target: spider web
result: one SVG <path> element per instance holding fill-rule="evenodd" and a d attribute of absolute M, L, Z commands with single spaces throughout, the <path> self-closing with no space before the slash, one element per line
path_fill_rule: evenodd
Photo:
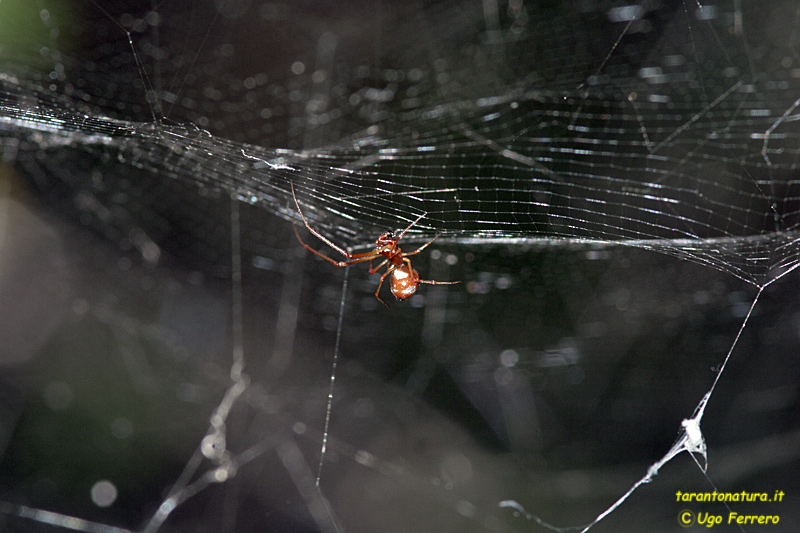
<path fill-rule="evenodd" d="M 709 483 L 719 488 L 746 479 L 736 468 L 708 464 L 700 423 L 718 381 L 744 342 L 749 361 L 777 359 L 749 380 L 741 375 L 719 396 L 739 401 L 742 416 L 767 416 L 773 427 L 730 435 L 720 411 L 713 411 L 719 441 L 772 450 L 797 440 L 783 418 L 796 405 L 795 366 L 780 360 L 796 343 L 791 300 L 775 282 L 798 266 L 798 106 L 800 98 L 799 10 L 791 3 L 585 3 L 562 7 L 518 2 L 359 3 L 333 7 L 241 1 L 149 6 L 127 3 L 1 3 L 0 146 L 8 170 L 6 279 L 18 279 L 5 301 L 29 301 L 30 314 L 8 311 L 10 390 L 42 401 L 8 401 L 3 508 L 13 527 L 48 524 L 80 530 L 155 529 L 339 529 L 529 530 L 543 525 L 631 528 L 675 527 L 676 508 L 647 522 L 638 511 L 673 502 L 662 492 Z M 366 273 L 343 273 L 300 250 L 288 222 L 302 224 L 291 195 L 292 186 L 311 226 L 345 249 L 369 250 L 377 235 L 423 217 L 402 239 L 408 245 L 439 239 L 413 262 L 425 279 L 463 282 L 453 287 L 424 287 L 406 305 L 380 310 Z M 668 479 L 650 504 L 623 501 L 682 451 L 689 451 L 704 471 L 689 482 Z M 74 438 L 72 426 L 93 428 L 92 438 L 39 461 L 22 453 L 34 438 L 53 443 Z M 120 499 L 106 508 L 87 487 L 116 473 Z M 126 460 L 164 474 L 147 481 L 119 466 Z M 407 511 L 420 505 L 413 493 L 431 494 L 415 523 Z M 52 413 L 37 431 L 30 404 Z M 524 472 L 515 474 L 497 451 L 509 452 Z M 333 257 L 336 253 L 308 235 L 309 244 Z M 68 461 L 70 475 L 51 470 L 57 461 Z M 757 339 L 770 339 L 770 354 L 759 353 Z M 342 366 L 334 382 L 326 355 Z M 102 367 L 83 379 L 81 363 Z M 603 484 L 604 469 L 613 469 L 615 483 Z M 774 461 L 797 465 L 796 453 Z M 98 448 L 108 459 L 91 461 Z"/>

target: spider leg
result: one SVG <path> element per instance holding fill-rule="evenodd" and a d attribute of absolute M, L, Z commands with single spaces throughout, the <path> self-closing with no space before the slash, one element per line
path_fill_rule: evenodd
<path fill-rule="evenodd" d="M 423 250 L 437 239 L 440 234 L 437 234 L 434 238 L 429 241 L 416 250 L 412 252 L 408 253 L 402 253 L 403 257 L 404 257 L 416 254 L 422 251 Z"/>
<path fill-rule="evenodd" d="M 346 261 L 336 261 L 312 248 L 301 239 L 295 225 L 293 225 L 297 238 L 301 245 L 309 251 L 326 260 L 337 267 L 343 267 L 358 263 L 372 260 L 381 255 L 373 252 L 368 252 L 364 254 L 349 254 L 346 256 L 353 259 Z"/>
<path fill-rule="evenodd" d="M 399 235 L 395 241 L 399 241 L 407 231 L 421 220 L 428 213 L 422 213 L 419 217 L 409 224 Z"/>
<path fill-rule="evenodd" d="M 446 285 L 457 284 L 461 282 L 462 281 L 454 281 L 448 282 L 429 280 L 423 280 L 421 279 L 417 282 L 422 283 L 436 285 Z"/>
<path fill-rule="evenodd" d="M 292 225 L 298 240 L 306 249 L 323 258 L 338 267 L 342 267 L 361 262 L 374 259 L 379 255 L 374 252 L 367 252 L 359 254 L 350 254 L 320 234 L 310 226 L 301 209 L 295 195 L 293 183 L 291 185 L 293 197 L 299 213 L 307 228 L 311 233 L 347 258 L 352 261 L 336 261 L 315 250 L 308 245 L 300 238 L 296 225 Z"/>
<path fill-rule="evenodd" d="M 387 268 L 387 270 L 381 277 L 376 291 L 375 296 L 382 304 L 388 308 L 389 306 L 380 298 L 379 293 L 385 278 L 393 271 L 397 268 L 393 265 L 391 267 Z"/>
<path fill-rule="evenodd" d="M 373 274 L 375 273 L 381 268 L 390 260 L 386 259 L 377 266 L 373 268 L 371 263 L 369 274 Z"/>
<path fill-rule="evenodd" d="M 417 282 L 422 283 L 436 285 L 446 285 L 457 284 L 461 281 L 454 281 L 448 282 L 429 280 L 418 279 Z M 408 264 L 409 268 L 411 268 L 411 261 L 404 257 L 404 261 Z"/>
<path fill-rule="evenodd" d="M 374 252 L 368 252 L 361 254 L 351 254 L 335 244 L 312 228 L 305 217 L 301 209 L 295 194 L 293 182 L 291 184 L 292 195 L 299 213 L 307 229 L 315 236 L 329 246 L 344 256 L 349 259 L 353 259 L 371 256 Z M 328 258 L 326 258 L 338 266 L 345 266 L 344 264 L 340 264 Z M 300 242 L 308 249 L 312 250 L 301 241 Z M 296 227 L 295 232 L 297 233 Z"/>

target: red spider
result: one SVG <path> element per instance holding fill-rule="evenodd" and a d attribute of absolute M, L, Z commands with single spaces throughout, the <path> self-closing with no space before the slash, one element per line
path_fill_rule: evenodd
<path fill-rule="evenodd" d="M 381 276 L 375 296 L 382 304 L 389 306 L 380 298 L 379 293 L 384 279 L 391 273 L 391 292 L 398 300 L 405 300 L 415 293 L 420 283 L 439 285 L 456 284 L 460 281 L 446 282 L 420 279 L 419 274 L 412 268 L 409 256 L 419 253 L 433 242 L 437 236 L 414 251 L 409 253 L 403 253 L 397 244 L 405 233 L 426 215 L 422 214 L 407 227 L 397 237 L 391 232 L 384 232 L 375 242 L 375 247 L 374 251 L 358 254 L 350 254 L 319 233 L 310 226 L 302 212 L 294 192 L 294 188 L 292 183 L 292 194 L 298 210 L 308 230 L 315 236 L 348 259 L 347 261 L 336 261 L 313 249 L 300 238 L 297 227 L 293 225 L 297 238 L 303 247 L 338 267 L 343 267 L 361 262 L 370 261 L 370 274 L 374 274 L 381 268 L 388 263 L 386 272 Z M 379 265 L 372 267 L 372 260 L 381 257 L 386 257 Z"/>

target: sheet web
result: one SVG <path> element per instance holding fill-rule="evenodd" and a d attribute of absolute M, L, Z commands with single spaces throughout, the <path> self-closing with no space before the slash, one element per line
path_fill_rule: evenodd
<path fill-rule="evenodd" d="M 10 30 L 1 50 L 0 129 L 4 159 L 57 215 L 91 231 L 61 230 L 78 251 L 111 245 L 92 262 L 67 256 L 83 274 L 67 311 L 112 332 L 137 397 L 164 396 L 202 407 L 191 431 L 180 434 L 175 471 L 161 482 L 159 498 L 141 481 L 141 502 L 110 515 L 61 501 L 54 512 L 13 466 L 22 460 L 12 445 L 3 475 L 11 489 L 1 505 L 7 516 L 76 530 L 180 530 L 188 528 L 357 530 L 420 527 L 483 531 L 547 528 L 659 527 L 625 511 L 625 499 L 683 450 L 696 457 L 695 482 L 719 486 L 699 425 L 718 382 L 698 370 L 684 381 L 667 418 L 635 376 L 616 394 L 607 390 L 627 364 L 651 376 L 648 387 L 668 396 L 675 382 L 651 373 L 671 367 L 714 366 L 719 380 L 742 337 L 767 335 L 751 323 L 766 289 L 798 266 L 798 105 L 800 94 L 799 12 L 790 0 L 759 7 L 734 2 L 603 3 L 557 8 L 514 1 L 375 6 L 356 2 L 327 14 L 325 8 L 254 2 L 203 2 L 190 8 L 112 3 L 28 8 L 6 3 L 7 18 L 36 28 L 24 35 Z M 366 274 L 343 273 L 313 257 L 304 260 L 288 221 L 300 226 L 304 241 L 339 261 L 340 257 L 304 230 L 291 189 L 310 225 L 343 248 L 365 252 L 386 229 L 402 229 L 424 215 L 402 238 L 409 251 L 439 235 L 434 247 L 413 259 L 423 278 L 463 282 L 450 288 L 424 286 L 408 303 L 380 309 Z M 648 462 L 611 489 L 587 489 L 564 473 L 582 469 L 582 482 L 597 481 L 597 470 L 631 460 Z M 630 424 L 651 419 L 652 436 L 630 432 L 609 456 L 607 431 L 625 411 Z M 414 520 L 391 522 L 416 501 L 401 489 L 408 486 L 438 502 Z M 386 441 L 406 430 L 435 452 L 405 456 Z M 46 405 L 54 382 L 80 394 L 80 386 L 36 369 Z M 232 339 L 201 349 L 188 332 L 204 327 Z M 791 332 L 791 303 L 781 300 L 763 312 Z M 767 383 L 776 396 L 794 372 L 788 370 L 775 382 L 737 382 L 743 394 Z M 527 473 L 519 477 L 487 449 L 508 450 Z M 251 499 L 282 517 L 277 525 L 245 505 Z M 388 486 L 385 501 L 359 492 L 359 484 Z M 100 283 L 90 276 L 111 266 L 120 274 Z M 335 381 L 325 355 L 350 372 Z M 793 403 L 786 399 L 770 412 L 778 423 Z M 176 301 L 151 287 L 183 287 Z M 47 353 L 62 352 L 63 333 L 54 335 Z M 368 520 L 354 511 L 366 500 L 373 504 Z M 157 459 L 139 447 L 138 460 L 152 467 Z M 211 505 L 203 520 L 190 516 L 201 505 Z M 41 478 L 66 491 L 56 473 Z M 579 497 L 585 506 L 573 515 L 571 501 Z M 792 441 L 793 429 L 769 437 Z M 534 510 L 551 501 L 553 516 Z M 22 430 L 10 442 L 27 443 Z"/>
<path fill-rule="evenodd" d="M 693 21 L 703 29 L 694 31 L 689 18 L 681 32 L 657 50 L 659 55 L 650 61 L 637 57 L 638 69 L 625 63 L 624 78 L 586 72 L 582 83 L 553 88 L 549 79 L 516 82 L 501 93 L 462 100 L 463 80 L 449 82 L 457 88 L 441 103 L 424 107 L 415 96 L 425 81 L 395 83 L 383 119 L 332 147 L 289 150 L 262 148 L 211 136 L 205 130 L 180 124 L 120 122 L 99 116 L 86 120 L 85 111 L 35 86 L 18 86 L 14 78 L 6 79 L 6 121 L 44 143 L 83 145 L 108 157 L 117 151 L 133 165 L 218 191 L 235 192 L 248 201 L 288 217 L 288 183 L 296 182 L 301 198 L 308 189 L 312 206 L 329 214 L 326 230 L 350 245 L 362 245 L 361 235 L 387 225 L 400 227 L 424 211 L 425 221 L 414 229 L 420 240 L 440 232 L 445 239 L 482 242 L 522 239 L 561 244 L 563 240 L 633 244 L 680 252 L 761 285 L 791 264 L 797 205 L 792 174 L 797 155 L 792 115 L 796 102 L 791 77 L 779 84 L 752 71 L 747 54 L 731 57 L 721 38 L 731 39 L 741 48 L 745 40 L 708 21 Z M 337 108 L 304 115 L 314 136 L 324 139 L 327 134 L 319 123 L 351 111 Z M 688 70 L 700 49 L 719 63 L 714 69 Z M 602 69 L 619 70 L 612 45 Z M 436 73 L 395 72 L 393 77 L 434 77 Z M 711 40 L 718 56 L 706 51 L 705 44 L 679 37 Z M 313 75 L 301 88 L 314 103 Z M 355 93 L 354 102 L 370 96 L 371 88 Z M 34 109 L 29 108 L 30 90 L 40 99 Z M 342 217 L 353 223 L 338 224 Z"/>

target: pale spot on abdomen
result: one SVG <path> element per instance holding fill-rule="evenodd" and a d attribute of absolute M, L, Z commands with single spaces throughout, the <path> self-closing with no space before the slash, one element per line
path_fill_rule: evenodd
<path fill-rule="evenodd" d="M 415 293 L 419 284 L 419 275 L 407 265 L 403 265 L 392 272 L 391 287 L 392 294 L 398 299 L 407 299 Z"/>

